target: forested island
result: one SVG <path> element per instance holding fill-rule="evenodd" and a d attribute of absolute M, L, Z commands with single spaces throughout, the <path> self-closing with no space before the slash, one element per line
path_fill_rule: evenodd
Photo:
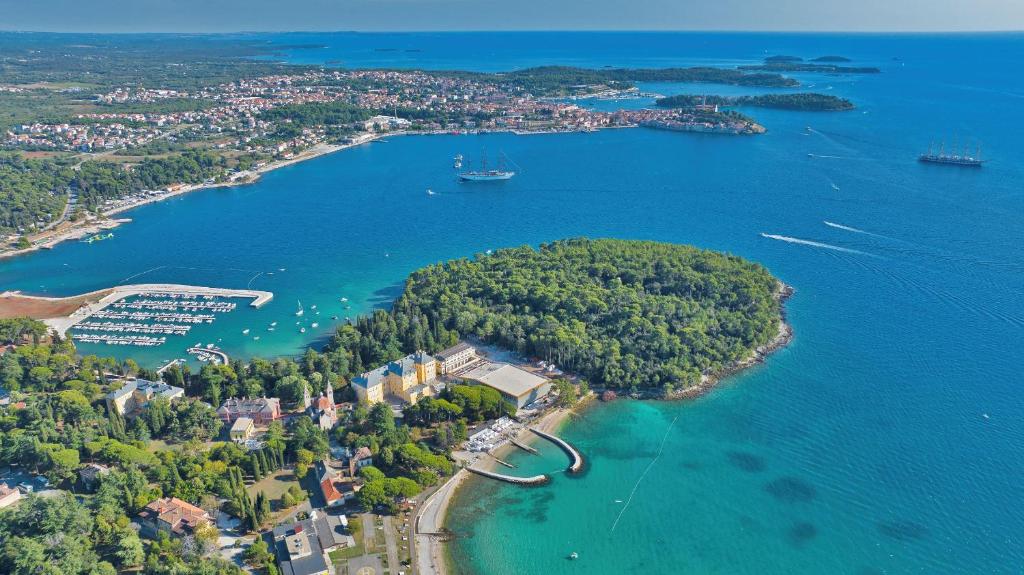
<path fill-rule="evenodd" d="M 880 73 L 880 69 L 876 67 L 856 66 L 842 66 L 835 64 L 841 62 L 848 62 L 849 60 L 841 57 L 833 56 L 828 56 L 814 59 L 810 62 L 804 62 L 801 58 L 777 56 L 766 58 L 763 64 L 739 66 L 737 70 L 753 72 L 773 72 L 777 73 L 790 72 L 812 72 L 842 74 L 873 74 Z"/>
<path fill-rule="evenodd" d="M 636 82 L 673 82 L 706 83 L 758 87 L 790 87 L 799 85 L 799 81 L 774 73 L 748 73 L 735 69 L 703 67 L 644 69 L 622 68 L 608 68 L 596 69 L 562 66 L 545 66 L 524 69 L 502 74 L 488 74 L 495 81 L 510 81 L 537 95 L 567 95 L 583 85 L 591 89 L 595 86 L 605 85 L 615 88 L 631 87 Z"/>
<path fill-rule="evenodd" d="M 401 326 L 401 318 L 425 318 L 428 323 L 415 322 L 406 330 L 417 342 L 433 330 L 446 334 L 473 335 L 529 356 L 543 357 L 601 386 L 624 389 L 647 387 L 672 389 L 693 385 L 708 375 L 746 358 L 778 336 L 781 319 L 780 282 L 763 267 L 737 257 L 680 245 L 641 241 L 574 239 L 531 247 L 500 250 L 491 254 L 431 266 L 413 273 L 390 313 Z"/>
<path fill-rule="evenodd" d="M 849 100 L 831 95 L 816 93 L 797 93 L 793 94 L 771 94 L 751 96 L 691 95 L 685 94 L 671 96 L 655 100 L 658 107 L 677 108 L 695 108 L 699 106 L 711 106 L 734 107 L 738 106 L 770 108 L 807 111 L 844 111 L 854 109 L 854 104 Z"/>

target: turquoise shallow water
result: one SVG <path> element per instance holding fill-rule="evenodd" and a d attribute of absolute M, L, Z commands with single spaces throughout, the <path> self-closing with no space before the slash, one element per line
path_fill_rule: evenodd
<path fill-rule="evenodd" d="M 423 52 L 376 52 L 378 35 L 317 36 L 335 47 L 294 55 L 295 60 L 327 61 L 340 55 L 354 65 L 408 57 L 433 67 L 503 68 L 542 63 L 666 65 L 696 61 L 750 61 L 768 53 L 847 54 L 884 67 L 882 75 L 860 77 L 800 75 L 805 82 L 854 100 L 859 110 L 835 115 L 749 109 L 770 131 L 759 138 L 729 138 L 634 130 L 551 136 L 399 137 L 279 170 L 253 186 L 205 191 L 135 211 L 113 241 L 71 245 L 0 264 L 0 286 L 50 294 L 75 293 L 121 281 L 169 281 L 273 290 L 276 300 L 263 310 L 239 310 L 179 344 L 218 340 L 233 355 L 293 353 L 330 330 L 326 320 L 318 333 L 293 330 L 296 299 L 342 317 L 388 302 L 407 273 L 423 264 L 495 248 L 579 235 L 658 239 L 729 251 L 761 262 L 798 291 L 786 306 L 797 337 L 791 346 L 697 401 L 682 403 L 619 402 L 595 407 L 563 431 L 589 457 L 590 467 L 581 479 L 556 474 L 552 485 L 529 490 L 474 480 L 461 491 L 449 524 L 460 536 L 451 548 L 460 571 L 476 573 L 1016 573 L 1024 567 L 1023 409 L 1019 371 L 1024 325 L 1024 170 L 1020 169 L 1023 80 L 1013 71 L 1024 52 L 1021 35 L 948 36 L 681 35 L 494 35 L 400 35 Z M 503 151 L 521 167 L 517 178 L 498 186 L 460 186 L 451 176 L 450 157 L 477 154 L 481 147 Z M 913 160 L 935 138 L 981 139 L 991 163 L 979 171 L 921 165 Z M 552 450 L 542 457 L 513 454 L 523 474 L 561 469 L 565 457 Z M 276 320 L 287 326 L 254 342 L 239 333 Z M 141 357 L 152 363 L 178 354 L 170 343 Z M 662 93 L 689 87 L 657 85 Z"/>

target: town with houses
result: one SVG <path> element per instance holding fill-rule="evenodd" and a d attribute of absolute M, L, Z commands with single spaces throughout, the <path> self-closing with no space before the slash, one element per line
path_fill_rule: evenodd
<path fill-rule="evenodd" d="M 344 103 L 378 114 L 356 126 L 366 133 L 412 130 L 425 133 L 500 131 L 524 133 L 541 132 L 588 131 L 609 127 L 670 126 L 674 129 L 744 133 L 752 129 L 750 122 L 668 109 L 621 110 L 610 112 L 589 109 L 578 104 L 579 98 L 536 97 L 522 87 L 482 81 L 473 78 L 414 71 L 363 70 L 340 71 L 315 71 L 242 80 L 190 92 L 164 89 L 120 88 L 95 96 L 96 102 L 112 107 L 110 112 L 78 114 L 71 121 L 53 124 L 40 122 L 16 126 L 5 135 L 4 144 L 10 147 L 91 152 L 140 147 L 162 137 L 208 139 L 216 149 L 269 153 L 283 157 L 331 139 L 322 126 L 305 126 L 294 137 L 281 141 L 273 139 L 277 123 L 262 117 L 264 112 L 288 105 Z M 141 113 L 116 111 L 116 104 L 158 103 L 162 101 L 195 100 L 195 110 Z M 603 89 L 593 94 L 604 99 L 637 93 L 634 88 L 618 92 Z M 716 105 L 696 112 L 718 112 Z M 404 118 L 394 113 L 399 110 L 414 119 Z"/>
<path fill-rule="evenodd" d="M 267 545 L 277 572 L 286 575 L 335 575 L 365 573 L 414 573 L 417 549 L 414 543 L 421 507 L 431 496 L 430 490 L 412 499 L 396 497 L 397 515 L 363 507 L 357 495 L 367 482 L 364 469 L 372 469 L 379 454 L 365 445 L 355 448 L 338 445 L 332 437 L 329 457 L 317 461 L 298 485 L 305 493 L 298 505 L 283 511 L 266 531 L 247 536 L 238 528 L 241 520 L 219 506 L 201 506 L 173 496 L 160 496 L 147 503 L 131 521 L 140 537 L 156 540 L 166 538 L 187 540 L 215 536 L 220 554 L 251 573 L 260 572 L 244 560 L 246 549 L 260 540 Z M 513 439 L 552 404 L 552 379 L 562 373 L 548 362 L 516 363 L 489 360 L 487 352 L 465 341 L 432 355 L 421 350 L 363 373 L 351 383 L 355 401 L 337 403 L 330 382 L 320 395 L 312 395 L 307 387 L 299 404 L 286 407 L 277 397 L 230 397 L 216 407 L 216 416 L 222 424 L 222 434 L 210 443 L 229 441 L 252 453 L 261 449 L 269 428 L 276 424 L 288 428 L 296 419 L 307 415 L 318 428 L 329 434 L 359 406 L 386 405 L 399 421 L 404 411 L 425 398 L 436 397 L 452 384 L 484 386 L 497 391 L 516 417 L 505 416 L 477 425 L 452 456 L 465 467 Z M 112 390 L 105 397 L 107 410 L 129 420 L 143 416 L 157 399 L 170 405 L 189 400 L 184 388 L 143 378 L 110 376 Z M 0 471 L 0 509 L 17 505 L 30 495 L 49 497 L 62 493 L 42 475 L 13 467 Z M 86 462 L 79 467 L 73 489 L 79 493 L 91 493 L 112 468 L 102 463 Z M 7 409 L 18 409 L 7 396 L 0 401 Z"/>

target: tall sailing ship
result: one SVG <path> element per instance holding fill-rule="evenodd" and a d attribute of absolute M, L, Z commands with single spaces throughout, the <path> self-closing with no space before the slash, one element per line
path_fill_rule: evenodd
<path fill-rule="evenodd" d="M 504 154 L 500 155 L 497 169 L 488 169 L 486 154 L 482 153 L 480 163 L 480 169 L 476 170 L 470 169 L 465 171 L 459 172 L 458 176 L 461 181 L 491 181 L 508 180 L 515 176 L 515 172 L 505 168 L 505 158 Z M 461 167 L 462 163 L 461 155 L 457 157 L 456 168 Z"/>
<path fill-rule="evenodd" d="M 946 164 L 971 167 L 981 167 L 985 161 L 981 157 L 981 149 L 979 144 L 975 155 L 971 155 L 965 150 L 963 154 L 947 153 L 943 142 L 940 147 L 937 153 L 933 151 L 933 146 L 930 146 L 928 152 L 919 156 L 918 161 L 928 163 Z"/>

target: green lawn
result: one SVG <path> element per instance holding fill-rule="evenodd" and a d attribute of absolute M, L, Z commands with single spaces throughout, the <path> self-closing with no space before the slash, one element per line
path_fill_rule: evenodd
<path fill-rule="evenodd" d="M 293 485 L 297 485 L 301 490 L 301 486 L 295 477 L 293 471 L 289 470 L 281 469 L 268 476 L 248 487 L 247 490 L 251 497 L 255 498 L 257 493 L 261 491 L 273 502 L 279 503 L 280 497 Z"/>

